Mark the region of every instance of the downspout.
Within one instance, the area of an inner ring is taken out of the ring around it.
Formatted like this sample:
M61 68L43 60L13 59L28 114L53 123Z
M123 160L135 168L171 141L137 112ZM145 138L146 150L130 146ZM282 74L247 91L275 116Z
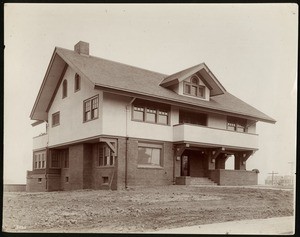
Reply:
M128 138L129 140L128 133L128 118L130 110L130 108L132 104L136 98L134 96L129 103L129 104L126 105L126 127L125 125L126 130L126 134L125 149L125 189L127 189L128 185Z
M49 130L48 123L46 120L43 122L46 122L46 128L47 138L46 153L46 164L45 171L46 187L46 191L48 191L48 178L47 176L50 163L50 157L49 157L50 155L48 146L49 140Z

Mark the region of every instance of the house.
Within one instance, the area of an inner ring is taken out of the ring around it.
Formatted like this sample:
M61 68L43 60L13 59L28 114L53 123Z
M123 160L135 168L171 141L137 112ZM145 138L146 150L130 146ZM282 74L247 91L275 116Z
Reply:
M258 137L255 124L259 121L275 124L275 120L232 95L226 90L204 63L191 67L171 75L166 75L96 57L90 55L88 43L80 41L75 46L73 51L56 47L53 54L29 118L34 121L33 126L43 123L47 123L47 132L33 139L33 156L32 171L27 171L27 191L44 191L86 189L119 189L135 186L145 186L183 184L206 180L221 185L248 185L257 184L257 171L246 171L246 162L258 149ZM234 170L225 170L225 163L229 156L234 156Z

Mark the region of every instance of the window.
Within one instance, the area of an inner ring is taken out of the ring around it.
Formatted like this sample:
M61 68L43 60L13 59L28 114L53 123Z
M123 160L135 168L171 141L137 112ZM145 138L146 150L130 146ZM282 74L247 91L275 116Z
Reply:
M92 98L91 98L84 101L84 122L92 120L98 118L98 111L99 97L97 96Z
M98 161L97 166L114 166L114 155L110 148L104 143L99 143L98 146Z
M109 180L109 178L107 177L102 177L102 183L104 184L108 184Z
M199 79L195 76L194 75L191 79L191 82L184 82L184 94L193 96L203 98L205 98L205 87L201 85L199 85Z
M133 118L136 120L140 121L144 121L144 107L138 106L134 106L133 109Z
M42 182L42 178L38 178L38 183L41 183Z
M158 144L139 143L138 148L138 166L141 167L162 167L162 145Z
M62 98L68 97L67 96L67 81L66 78L63 82L62 94Z
M41 151L37 152L34 152L33 161L34 165L34 169L42 169L46 168L46 151Z
M76 72L75 76L74 89L75 93L76 92L80 90L81 78Z
M59 160L59 152L56 150L52 150L51 153L51 167L54 168L58 168L60 167Z
M179 123L184 124L186 123L191 124L206 126L207 126L207 115L202 113L195 113L187 111L180 111L179 114Z
M65 178L65 182L68 183L69 181L69 177L67 175Z
M247 126L247 121L248 120L239 118L231 117L227 117L227 129L233 131L241 132L245 132L247 131L246 124Z
M141 121L145 122L161 124L168 125L169 123L169 116L170 106L158 103L156 103L148 101L136 100L136 101L133 106L132 113L132 119L136 121Z
M55 112L57 113L52 114L52 127L57 126L60 124L60 112Z

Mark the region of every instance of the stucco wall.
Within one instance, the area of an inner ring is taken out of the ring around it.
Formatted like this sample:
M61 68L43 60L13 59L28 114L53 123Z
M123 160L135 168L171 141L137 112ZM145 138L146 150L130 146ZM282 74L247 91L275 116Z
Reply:
M207 123L208 127L217 128L226 129L227 127L227 116L223 115L215 114L208 114L208 116Z
M49 146L55 145L80 139L82 139L101 134L102 130L102 109L102 92L99 90L94 90L92 84L88 81L81 77L81 86L80 91L74 92L74 83L75 73L69 66L63 78L67 80L68 88L67 97L62 98L62 82L59 87L48 114L49 128ZM99 115L98 119L86 122L83 122L83 101L96 95L99 95ZM58 126L52 127L52 114L60 111L60 123Z

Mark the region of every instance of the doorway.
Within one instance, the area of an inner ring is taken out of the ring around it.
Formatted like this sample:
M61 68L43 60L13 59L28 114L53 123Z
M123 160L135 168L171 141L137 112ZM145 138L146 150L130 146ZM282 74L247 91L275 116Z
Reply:
M190 176L190 167L189 156L184 155L182 156L181 157L181 176Z

